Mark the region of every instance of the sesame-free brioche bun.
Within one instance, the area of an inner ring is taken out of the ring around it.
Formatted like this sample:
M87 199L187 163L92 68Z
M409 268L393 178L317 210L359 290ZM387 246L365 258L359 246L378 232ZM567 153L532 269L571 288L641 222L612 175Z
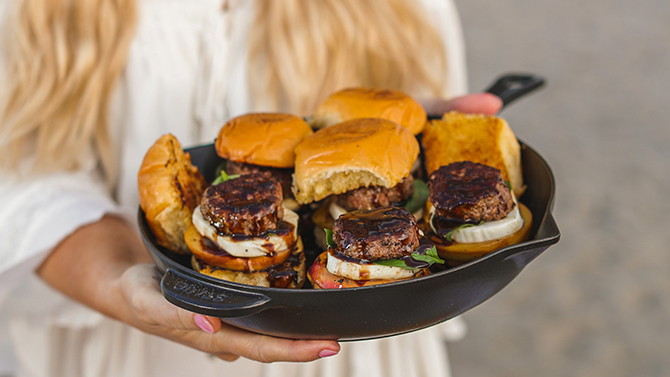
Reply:
M138 173L138 185L140 205L144 212L148 224L158 244L174 252L182 254L188 254L189 250L184 240L184 231L192 224L191 217L193 209L199 204L202 193L206 187L206 183L202 175L197 168L191 164L190 155L184 152L179 141L172 134L166 134L159 138L148 150L145 155Z
M413 134L396 123L387 120L375 118L362 118L347 121L322 129L307 137L296 147L296 161L293 185L293 191L298 202L303 204L320 200L332 194L340 194L361 187L374 186L393 187L410 174L411 168L417 158L419 151L419 145Z
M494 167L500 170L504 180L510 182L512 189L516 196L520 197L524 190L519 142L506 121L501 117L475 114L467 114L453 111L445 114L441 120L435 120L428 122L423 132L422 139L425 165L428 175L442 166L459 161L470 161Z
M358 118L381 118L395 122L406 128L415 135L421 132L427 120L426 112L418 102L408 95L400 91L396 90L357 87L345 89L333 93L320 104L312 116L310 123L316 128L327 127L348 120Z
M294 166L295 154L294 149L305 137L313 132L310 126L301 118L290 114L280 113L250 113L233 118L223 125L216 139L215 146L218 155L225 159L243 163L280 168L290 168Z

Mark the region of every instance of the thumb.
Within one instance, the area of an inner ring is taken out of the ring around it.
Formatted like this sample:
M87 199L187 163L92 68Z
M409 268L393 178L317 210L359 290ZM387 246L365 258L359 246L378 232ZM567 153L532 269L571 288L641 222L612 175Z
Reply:
M433 100L425 103L426 111L430 114L440 115L450 111L457 111L467 113L490 115L494 115L502 109L503 103L499 97L490 93L475 93L453 98L449 100Z
M218 332L221 328L221 320L215 317L207 316L200 314L193 314L193 321L195 325L203 331L209 334L213 334Z

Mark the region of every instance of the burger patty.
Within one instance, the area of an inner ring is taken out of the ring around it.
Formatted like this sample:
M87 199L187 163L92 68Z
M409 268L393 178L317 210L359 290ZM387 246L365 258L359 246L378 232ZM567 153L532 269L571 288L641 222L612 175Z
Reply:
M349 191L336 197L336 203L347 211L360 210L367 210L398 205L406 201L413 194L413 177L410 175L396 185L390 188L379 186L362 187L354 190Z
M430 175L428 184L430 191L429 199L435 208L436 214L446 218L467 221L492 221L504 218L515 206L511 192L502 178L500 170L483 164L466 161L452 163L441 167Z
M281 184L283 195L288 197L292 197L292 169L288 168L279 168L264 166L232 161L228 160L226 164L226 173L233 175L240 174L238 175L254 173L259 173L268 178L273 178Z
M411 254L419 245L419 232L416 220L412 214L404 208L395 207L370 210L357 210L342 215L335 221L333 229L333 239L339 252L349 257L372 261L397 258Z
M220 234L257 236L270 230L274 230L283 217L282 194L282 188L278 181L264 176L258 173L251 173L208 187L205 191L202 198L200 208L204 218L208 220L217 230Z

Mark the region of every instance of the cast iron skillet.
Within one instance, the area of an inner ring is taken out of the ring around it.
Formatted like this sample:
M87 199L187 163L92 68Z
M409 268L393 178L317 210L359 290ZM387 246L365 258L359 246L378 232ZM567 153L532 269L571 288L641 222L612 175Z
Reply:
M357 340L369 339L400 334L431 326L454 317L485 301L501 290L517 276L525 266L560 238L560 232L551 213L555 187L553 175L545 160L528 145L521 143L524 178L528 188L521 199L533 212L533 227L528 241L501 249L471 262L423 277L389 284L336 290L290 289L258 287L224 281L200 274L191 269L188 261L157 245L146 223L143 212L139 209L138 218L142 238L161 274L161 288L166 299L175 305L194 312L219 317L226 323L254 332L286 338ZM188 149L193 162L210 182L221 160L216 154L212 144Z

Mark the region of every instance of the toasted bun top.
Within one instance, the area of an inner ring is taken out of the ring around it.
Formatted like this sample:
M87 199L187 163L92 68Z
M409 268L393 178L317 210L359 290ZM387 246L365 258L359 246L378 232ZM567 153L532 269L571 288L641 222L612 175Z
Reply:
M148 224L158 243L174 252L186 254L189 250L185 243L183 236L184 230L190 226L192 210L197 206L206 185L205 180L197 168L191 164L190 155L184 152L178 140L172 134L166 134L161 137L150 147L146 153L138 173L138 185L140 205L144 212Z
M219 156L233 161L257 165L284 168L293 167L295 158L294 148L302 141L304 137L312 133L312 129L303 119L293 115L281 113L252 113L232 118L220 130L215 143L216 150Z
M297 201L301 203L307 203L320 200L331 194L338 194L364 186L378 186L391 187L397 184L410 173L411 168L419 153L419 146L413 134L406 129L391 121L374 118L362 118L348 121L322 129L307 137L296 149L296 161L293 190Z
M358 118L381 118L395 122L408 129L411 133L416 134L420 133L425 125L427 119L426 112L420 104L408 95L400 91L395 90L368 88L349 88L333 93L322 102L312 116L311 124L317 128L327 127L348 120Z
M512 189L517 196L521 195L524 189L520 153L520 145L511 129L506 121L500 117L450 112L445 114L442 119L429 122L424 130L422 137L426 169L429 174L442 166L459 161L470 161L495 167L501 171L503 179L510 182Z

